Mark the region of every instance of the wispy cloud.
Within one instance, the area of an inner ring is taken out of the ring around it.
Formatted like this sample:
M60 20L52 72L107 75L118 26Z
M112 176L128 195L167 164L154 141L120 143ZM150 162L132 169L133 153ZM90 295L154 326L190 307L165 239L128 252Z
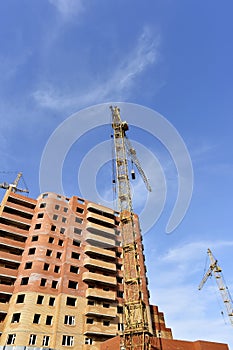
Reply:
M147 69L158 62L160 37L153 36L149 28L145 28L137 41L136 47L110 70L115 73L108 77L103 72L101 80L96 79L95 83L90 86L86 87L82 90L70 91L55 88L54 85L45 81L40 88L33 92L33 97L40 106L53 109L62 109L76 106L81 107L87 106L91 104L100 103L106 100L126 99L130 94L135 79Z
M54 6L64 19L69 19L83 12L84 8L84 1L82 0L49 0L50 3Z

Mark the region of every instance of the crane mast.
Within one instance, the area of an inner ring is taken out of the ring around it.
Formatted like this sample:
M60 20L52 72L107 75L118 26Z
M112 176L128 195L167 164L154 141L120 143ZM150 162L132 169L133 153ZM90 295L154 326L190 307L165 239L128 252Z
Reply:
M120 211L120 223L122 238L123 261L124 271L124 314L125 318L124 323L125 327L124 332L124 344L123 349L130 350L145 350L150 349L149 339L152 332L151 321L151 317L148 305L144 302L142 292L142 280L140 274L140 267L138 257L138 244L137 242L139 238L135 229L135 225L130 186L127 156L127 144L129 149L129 144L126 140L125 134L128 129L128 124L122 121L120 115L120 109L117 107L110 107L112 112L112 126L114 133L115 159L116 165L116 174L118 198L118 204ZM140 167L139 162L137 167ZM136 157L135 150L134 157Z
M210 261L210 265L201 282L199 285L198 289L201 290L203 286L209 277L214 273L215 278L223 301L226 308L229 319L232 326L233 326L233 304L231 296L229 291L226 285L225 284L223 276L221 267L218 264L218 262L213 255L210 249L207 250L207 251Z

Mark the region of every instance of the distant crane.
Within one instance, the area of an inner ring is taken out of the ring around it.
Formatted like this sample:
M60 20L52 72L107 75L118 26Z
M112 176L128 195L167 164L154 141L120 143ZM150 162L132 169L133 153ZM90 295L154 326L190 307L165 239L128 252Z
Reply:
M0 206L0 215L1 215L4 209L4 207L6 203L11 192L20 192L29 193L29 191L28 189L24 189L18 188L18 184L22 176L22 172L19 172L16 178L12 184L10 184L6 182L4 182L0 184L0 188L6 189L7 190L4 196Z
M142 294L142 283L140 273L140 268L138 259L137 236L135 229L134 216L132 205L132 200L130 187L127 155L136 166L148 190L152 191L149 182L137 158L136 153L126 135L128 128L127 122L121 120L120 110L117 106L111 107L112 117L112 126L114 133L115 165L116 169L116 178L118 199L118 204L120 212L120 223L122 238L123 261L124 271L124 314L125 318L124 322L125 326L124 331L124 343L121 348L125 350L146 350L150 349L150 337L152 334L152 327L151 316L149 306L145 301L146 296ZM132 178L136 178L133 169L131 172Z
M22 192L29 193L29 190L28 189L24 189L18 188L18 184L20 179L22 176L22 172L20 172L18 173L16 178L12 184L8 184L7 182L4 182L0 184L0 188L7 189L8 191L8 189L12 191L13 192Z
M214 274L218 287L219 290L221 294L222 299L225 305L230 322L233 327L233 302L228 288L225 284L223 276L221 267L218 264L218 262L213 255L210 249L208 249L207 252L210 260L210 264L209 268L205 274L198 288L200 291L207 280L209 278L208 277L212 276L212 272Z

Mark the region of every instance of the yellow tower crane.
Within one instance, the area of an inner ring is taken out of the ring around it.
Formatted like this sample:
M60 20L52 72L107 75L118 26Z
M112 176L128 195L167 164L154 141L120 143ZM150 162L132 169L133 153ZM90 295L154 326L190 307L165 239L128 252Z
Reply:
M136 155L136 153L126 135L128 128L128 124L121 120L120 110L117 106L111 107L112 117L112 126L114 134L115 163L116 165L116 176L118 199L118 204L120 212L120 223L122 238L123 259L124 273L124 338L123 336L124 343L121 349L130 350L145 350L150 349L150 337L152 334L152 329L151 316L149 306L149 302L145 303L142 292L142 279L140 275L140 268L138 258L138 249L137 240L138 238L136 233L130 186L127 154L136 166L148 190L151 191L151 187L145 174L141 167Z
M210 249L208 249L207 252L208 255L210 260L210 265L201 282L199 285L198 289L201 290L208 278L214 274L222 299L226 308L229 319L232 326L233 326L233 304L229 289L228 288L225 284L223 276L221 267L218 264L218 262L213 255Z

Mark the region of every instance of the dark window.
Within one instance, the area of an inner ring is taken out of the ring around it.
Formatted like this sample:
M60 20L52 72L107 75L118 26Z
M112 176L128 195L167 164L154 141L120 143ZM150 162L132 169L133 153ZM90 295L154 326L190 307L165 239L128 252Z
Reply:
M58 281L53 280L51 286L52 287L50 288L57 289L58 283Z
M40 295L38 295L37 300L37 304L43 304L43 302L44 296Z
M27 285L29 281L29 277L23 277L21 280L21 285Z
M32 241L38 241L38 236L32 236L31 242Z
M49 266L51 266L47 263L44 263L44 265L43 270L48 271L49 270Z
M40 229L41 227L41 223L37 223L34 228L35 229Z
M39 314L34 314L33 323L38 324L39 324L40 318L41 315Z
M119 284L123 283L123 278L121 277L117 277L117 283L121 283Z
M78 282L69 280L68 283L68 288L74 289L78 289Z
M49 306L54 306L55 304L55 298L54 297L50 297L49 302Z
M95 305L95 302L92 300L88 300L87 304L89 305L93 305L91 306Z
M74 344L74 337L72 336L67 335L63 335L62 341L62 345L65 346L73 346Z
M77 207L76 210L76 212L81 213L85 212L84 211L84 209L79 207Z
M42 278L40 284L40 286L46 286L46 284L47 280L44 278Z
M76 298L68 297L67 296L66 305L72 306L76 306Z
M68 209L67 207L64 207L64 211L65 213L69 210Z
M46 207L46 203L41 203L40 206L40 208L45 208Z
M65 228L60 228L60 233L63 234L65 233Z
M36 250L36 248L30 248L28 254L29 255L34 255Z
M121 258L121 253L120 252L116 252L116 257Z
M26 264L25 262L25 266L24 269L31 269L32 267L32 262L27 262Z
M47 198L48 197L48 193L46 193L42 195L42 198Z
M52 325L53 316L49 315L47 315L46 320L46 325Z
M103 307L105 308L109 308L110 306L111 305L107 303L103 303Z
M43 218L44 214L45 213L39 213L37 216L37 218Z
M123 307L121 306L117 306L117 313L122 314L123 314Z
M66 222L66 218L64 217L62 217L62 222L65 223Z
M18 323L20 319L20 315L22 314L19 313L14 313L12 316L11 324L12 323Z
M117 291L117 297L122 298L123 298L123 291Z
M25 294L19 294L17 297L16 303L23 303L25 298Z
M60 259L62 255L62 253L61 252L57 252L56 257L56 258Z
M104 326L110 326L110 321L104 320L103 323Z
M76 253L77 252L72 252L71 257L71 258L79 260L80 258L80 254Z
M59 210L60 206L59 205L55 205L55 209L58 210Z
M77 240L73 240L73 245L76 246L80 247L81 243L81 242Z
M47 248L46 255L47 256L51 256L52 254L52 250L48 249Z
M9 334L7 340L7 344L9 345L10 344L14 344L15 342L16 334Z
M55 225L51 225L51 231L55 231L56 230L56 226Z
M75 325L75 316L67 315L65 315L64 320L64 324L69 325Z
M54 242L54 238L53 237L49 237L48 242L49 243L53 244L52 243Z
M77 234L81 235L82 231L81 229L75 227L74 229L74 233Z
M120 264L116 264L116 268L119 270L123 269L122 268L122 265Z
M87 318L86 323L89 324L93 324L94 322L95 321L91 318Z
M92 339L90 338L85 338L85 344L90 345L92 345Z
M50 336L44 335L43 338L42 346L46 347L49 346Z
M64 241L60 239L59 238L58 244L59 246L63 246Z
M29 345L35 345L36 343L37 336L34 334L30 334L29 341Z
M60 269L60 266L56 266L58 265L54 266L54 271L55 273L59 273Z
M53 215L53 220L57 220L58 219L58 215L54 214L56 215Z
M82 218L76 217L75 220L75 222L80 224L84 221L83 220Z
M79 268L80 267L71 265L70 268L70 272L77 274L79 273Z

